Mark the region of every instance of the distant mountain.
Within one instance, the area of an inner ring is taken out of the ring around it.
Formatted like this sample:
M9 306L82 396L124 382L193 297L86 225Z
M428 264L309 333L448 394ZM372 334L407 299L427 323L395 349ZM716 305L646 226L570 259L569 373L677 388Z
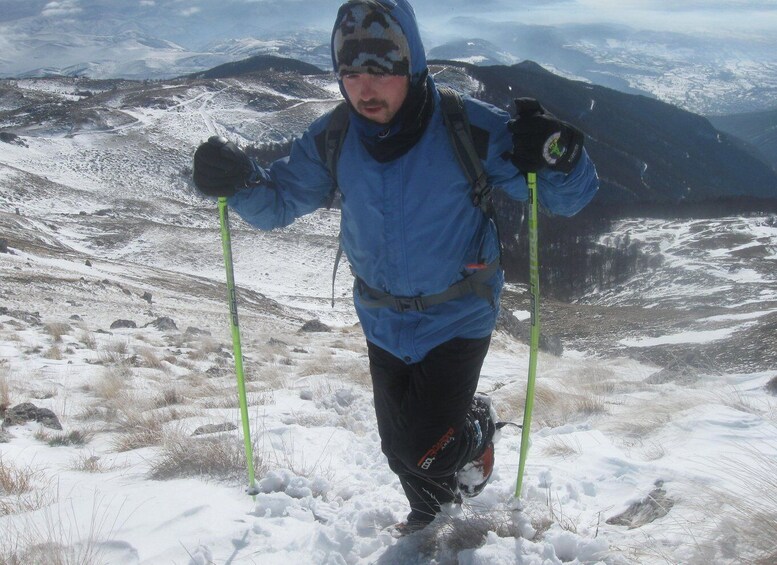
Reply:
M440 59L460 61L478 65L508 65L520 62L515 56L486 40L474 38L452 41L436 47L429 50L428 55L429 59Z
M560 77L531 62L510 66L483 67L451 62L482 83L483 89L480 95L484 100L512 111L512 99L519 97L536 97L551 112L581 128L587 135L586 146L597 167L602 185L597 200L604 204L668 204L745 197L777 199L777 175L768 164L754 156L728 135L715 129L707 119L666 103L643 96L627 94L603 87Z
M713 116L709 117L710 122L718 129L735 136L749 143L755 152L763 158L777 171L777 109L768 111L721 116Z
M191 74L188 78L199 79L210 79L236 77L252 73L273 70L279 72L293 72L305 75L312 75L327 74L316 66L297 60L268 55L257 55L247 59L223 64L206 71Z
M263 54L297 59L330 70L329 37L337 3L333 0L316 0L280 2L237 0L200 0L193 2L150 0L0 0L0 77L81 76L92 78L165 79L204 71L221 64ZM721 32L673 33L638 29L641 21L623 25L595 23L585 24L540 25L506 2L446 2L444 11L433 0L415 0L430 58L458 60L480 65L511 64L530 59L561 76L577 78L624 92L648 95L704 115L760 111L777 107L777 35L755 31L740 36ZM553 1L554 9L565 3Z
M694 34L641 30L636 22L632 26L596 23L589 24L541 25L511 21L497 21L485 18L452 18L447 29L450 34L471 38L482 38L515 61L532 60L560 75L570 78L578 78L627 93L649 95L697 113L717 114L762 110L777 106L777 36L766 38L751 36L721 38ZM433 49L433 57L465 61L471 47L457 40Z

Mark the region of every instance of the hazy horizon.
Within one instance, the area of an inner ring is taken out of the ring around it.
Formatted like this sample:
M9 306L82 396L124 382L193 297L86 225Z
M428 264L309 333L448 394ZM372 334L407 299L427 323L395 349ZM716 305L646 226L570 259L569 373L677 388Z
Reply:
M180 43L187 48L200 48L213 40L265 35L268 31L284 32L312 28L328 31L341 0L60 0L0 0L0 25L24 20L30 30L79 30L83 21L97 22L95 33L108 21ZM625 25L638 30L660 31L770 43L777 41L777 0L744 1L738 0L687 1L680 4L666 0L542 0L538 2L520 2L501 0L482 0L476 4L470 0L449 0L441 12L439 0L416 0L411 2L417 13L424 38L430 48L450 38L450 22L451 18L474 17L504 24L511 22L524 25L607 24ZM460 20L456 22L457 34L467 30ZM468 31L477 37L478 27L474 22Z

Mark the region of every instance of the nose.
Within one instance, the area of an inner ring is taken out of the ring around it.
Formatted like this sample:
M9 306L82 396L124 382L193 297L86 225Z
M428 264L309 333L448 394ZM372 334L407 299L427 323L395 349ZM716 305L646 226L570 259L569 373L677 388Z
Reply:
M374 78L372 75L366 74L361 77L362 79L362 83L360 91L360 96L363 100L367 100L375 97L376 92Z

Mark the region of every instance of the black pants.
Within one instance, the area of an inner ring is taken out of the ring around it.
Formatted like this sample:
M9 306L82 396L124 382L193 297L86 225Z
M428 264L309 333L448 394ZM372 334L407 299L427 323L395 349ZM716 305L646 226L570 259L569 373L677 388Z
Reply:
M383 453L387 456L390 468L398 475L411 507L410 520L427 522L432 520L442 504L453 501L456 495L456 482L455 473L473 457L475 440L465 423L477 386L481 368L490 344L489 336L481 339L453 339L433 349L418 363L410 365L370 342L368 348L377 421Z

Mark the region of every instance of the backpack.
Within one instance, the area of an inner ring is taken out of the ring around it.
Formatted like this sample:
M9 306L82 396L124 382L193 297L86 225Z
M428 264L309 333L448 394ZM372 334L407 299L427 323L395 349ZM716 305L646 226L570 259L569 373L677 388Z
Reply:
M487 217L496 226L496 214L492 199L492 186L488 183L487 174L479 157L464 104L460 95L451 88L439 87L443 117L457 160L472 188L471 197L473 205L479 207ZM401 311L413 310L419 311L436 304L473 292L491 301L491 290L483 284L501 265L501 242L499 260L482 268L439 294L420 297L395 297L368 287L357 276L357 282L369 299L361 298L366 307L379 307L390 306ZM347 103L343 101L333 111L323 137L323 145L318 148L322 158L335 183L327 202L327 208L331 207L339 190L337 183L337 167L341 150L349 125L349 111ZM332 306L334 306L335 278L342 255L342 246L339 242L332 277Z

